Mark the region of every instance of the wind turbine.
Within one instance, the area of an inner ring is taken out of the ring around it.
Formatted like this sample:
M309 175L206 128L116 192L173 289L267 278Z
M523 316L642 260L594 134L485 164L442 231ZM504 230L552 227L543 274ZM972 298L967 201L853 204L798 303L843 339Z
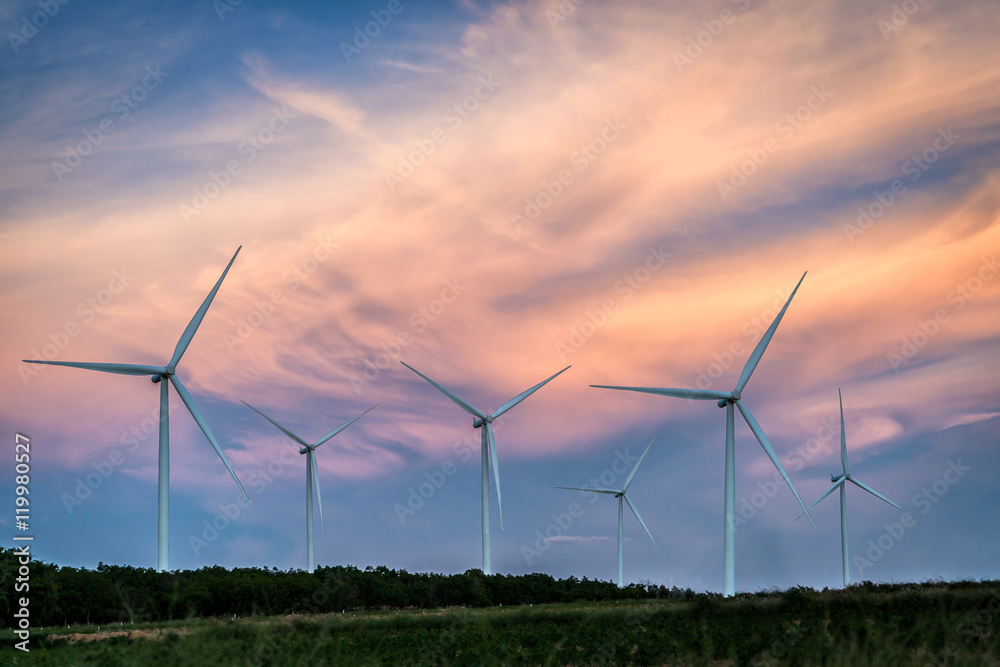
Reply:
M324 531L321 497L317 465L315 461L315 449L338 434L377 406L373 406L359 415L329 432L313 444L310 444L256 408L243 401L243 404L250 408L277 428L292 440L301 445L299 453L306 455L306 477L307 557L308 572L313 573L315 569L313 530L313 485L315 484L316 495L321 521L321 527Z
M840 491L841 528L842 546L843 576L844 588L849 585L848 537L847 529L846 506L846 482L850 482L912 517L912 514L876 491L864 483L852 476L848 469L842 398L839 388L838 395L840 399L841 429L841 451L842 473L838 475L831 475L832 486L807 508L811 509L839 487Z
M643 460L651 447L652 440L628 476L623 487L620 490L558 486L554 488L582 491L603 494L614 495L618 500L618 587L623 588L623 501L627 504L652 541L658 552L660 551L647 527L636 509L626 494L627 490Z
M550 377L507 401L494 412L488 415L465 401L449 390L404 362L400 362L405 366L424 379L472 416L474 429L482 428L481 435L481 477L482 499L482 569L485 574L492 574L490 556L490 524L489 475L489 466L491 460L494 479L497 493L501 524L503 529L502 505L498 466L492 422L569 368L568 366Z
M92 363L28 360L24 362L79 368L115 374L143 376L150 375L152 383L160 383L158 486L158 546L157 571L168 571L169 483L169 429L168 390L167 379L172 384L183 402L249 502L248 496L191 395L175 374L176 367L189 345L242 246L240 246L215 285L183 332L167 365L159 366L110 363Z
M726 443L724 499L724 596L731 597L735 592L735 525L736 519L735 494L734 406L738 408L756 438L810 519L809 514L763 430L742 399L742 392L764 353L791 301L805 277L805 272L783 307L758 343L745 365L734 389L730 392L700 389L672 388L649 388L591 385L593 387L632 391L697 400L717 400L719 408L726 407Z

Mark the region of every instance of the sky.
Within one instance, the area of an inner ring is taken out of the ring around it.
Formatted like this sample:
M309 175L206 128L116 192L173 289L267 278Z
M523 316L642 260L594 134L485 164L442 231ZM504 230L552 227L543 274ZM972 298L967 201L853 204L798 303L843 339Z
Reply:
M285 436L241 403L247 401L310 442L377 403L377 408L316 451L325 517L316 539L317 563L454 573L481 565L479 433L466 413L399 362L407 362L486 412L561 369L571 368L505 415L496 432L504 527L492 492L494 571L614 579L617 503L553 486L620 486L638 455L656 438L629 490L660 551L626 510L625 579L721 592L725 416L715 403L592 388L592 384L732 390L753 348L804 273L805 277L743 395L807 504L821 496L840 469L838 389L842 390L850 472L913 514L913 519L853 486L847 498L852 580L907 581L999 577L1000 275L1000 7L987 1L917 2L473 2L282 3L259 1L49 3L10 1L0 7L0 294L2 463L0 530L13 546L16 432L30 438L30 532L36 557L63 565L94 567L100 562L155 567L158 389L148 379L21 363L24 358L165 365L186 326L238 248L242 248L177 370L251 497L249 505L173 389L170 396L170 567L305 567L305 459ZM840 586L839 509L836 494L816 507L812 526L739 415L736 425L736 589Z

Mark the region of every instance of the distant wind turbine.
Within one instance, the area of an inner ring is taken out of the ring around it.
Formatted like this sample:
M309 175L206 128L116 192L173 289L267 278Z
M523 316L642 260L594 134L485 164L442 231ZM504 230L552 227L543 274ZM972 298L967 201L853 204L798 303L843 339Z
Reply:
M618 587L622 589L623 585L623 501L627 504L652 541L658 552L660 551L647 527L633 504L625 494L643 460L651 447L652 440L628 476L622 488L618 490L606 489L571 487L564 487L558 486L554 488L613 495L618 499L618 557L617 561L618 571Z
M831 475L832 486L807 508L811 509L824 499L839 487L840 491L841 534L842 540L843 581L845 588L849 583L848 535L847 531L846 500L845 488L848 481L912 517L912 514L876 491L864 483L852 476L848 469L842 398L839 388L838 395L840 399L841 431L841 451L842 473L838 475Z
M498 466L492 422L569 368L568 366L550 377L507 401L494 412L488 415L465 401L449 390L404 362L400 362L405 366L431 384L473 417L473 429L481 428L481 476L482 498L482 569L485 574L492 574L490 555L490 527L489 466L492 459L493 475L497 493L501 524L503 529L503 519Z
M306 500L307 534L307 567L309 573L313 573L315 569L313 529L313 486L315 485L316 496L321 520L321 527L324 531L322 506L317 464L315 460L315 449L338 434L377 406L373 406L359 415L329 432L313 444L310 444L256 408L243 401L243 404L250 408L277 428L292 440L301 445L300 454L306 454L306 480L307 496Z
M239 247L215 285L184 331L176 346L172 357L166 366L155 366L109 363L92 363L28 360L24 362L79 368L117 374L142 376L149 375L153 383L160 383L159 434L158 482L158 546L157 571L168 571L169 495L169 435L168 384L161 380L169 380L185 405L249 502L249 498L220 446L190 394L175 374L176 367L189 345L242 246Z
M738 408L756 438L804 510L808 512L765 434L756 419L742 400L742 392L764 353L791 301L805 277L805 272L783 307L771 324L747 361L735 388L730 392L711 390L679 388L650 388L592 385L592 387L631 391L698 400L717 400L718 406L726 408L726 439L724 505L724 596L731 597L735 592L735 524L736 520L735 493L734 405Z

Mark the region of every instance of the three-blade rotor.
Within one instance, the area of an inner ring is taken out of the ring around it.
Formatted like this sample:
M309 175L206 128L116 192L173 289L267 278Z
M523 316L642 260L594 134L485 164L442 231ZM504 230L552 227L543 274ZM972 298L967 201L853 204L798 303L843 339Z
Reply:
M659 553L659 548L646 525L635 507L627 495L627 491L645 457L650 449L655 439L655 435L644 452L634 466L621 489L588 488L580 487L567 487L559 486L553 487L558 489L573 490L610 495L623 499L643 528L656 548Z
M243 246L239 247L215 285L187 326L179 339L169 363L165 367L158 366L111 363L67 362L32 360L23 360L28 363L32 363L71 367L123 375L149 375L154 383L168 378L193 418L235 481L248 502L249 497L193 398L175 374L176 367L195 335L223 281Z
M316 491L317 501L321 522L321 529L325 531L323 516L322 504L318 473L318 468L315 456L315 450L320 446L335 436L379 405L374 405L357 416L332 430L312 444L309 443L278 422L243 400L242 403L273 425L293 441L301 445L300 454L305 454L309 463L308 467L312 470L313 485Z
M808 510L797 492L774 449L754 416L742 399L742 392L763 355L788 307L805 277L805 272L784 305L759 342L745 364L739 379L733 390L729 392L712 390L681 388L657 388L591 385L591 387L630 391L697 400L716 400L720 408L730 403L735 405L765 452L794 495L807 516Z
M568 366L546 379L512 398L503 404L491 414L487 414L472 405L444 386L402 361L403 365L428 382L461 408L474 417L473 428L485 428L489 454L497 496L501 525L503 527L502 501L499 476L498 462L492 422L511 409L571 367Z
M841 432L841 459L843 471L841 475L832 475L830 480L834 483L816 500L807 509L811 509L837 489L848 482L889 504L912 517L912 514L852 475L848 470L845 426L841 391L838 388L838 393L840 404ZM804 515L799 515L797 519Z

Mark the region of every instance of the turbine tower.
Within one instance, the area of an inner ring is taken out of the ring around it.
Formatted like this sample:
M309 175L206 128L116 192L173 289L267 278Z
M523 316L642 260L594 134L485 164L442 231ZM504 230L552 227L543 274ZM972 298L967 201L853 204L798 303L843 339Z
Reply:
M653 443L652 439L645 451L631 471L622 488L618 490L606 489L556 486L555 488L613 495L618 499L618 533L617 584L620 589L624 586L623 579L623 501L628 504L631 510L650 538L659 553L660 551L651 534L635 507L626 495L628 489L638 469Z
M316 497L321 520L321 527L324 531L322 506L317 464L315 460L315 449L338 434L377 406L373 406L356 417L332 430L313 444L310 444L256 408L243 401L244 404L269 422L302 447L298 453L306 455L306 508L307 568L309 573L313 573L315 569L313 529L313 486L315 485Z
M494 412L488 415L465 401L449 390L404 362L401 363L436 388L473 417L473 429L481 429L481 477L482 499L482 569L485 574L492 574L490 555L490 524L489 469L491 460L500 514L501 528L503 528L502 503L501 497L498 466L492 422L569 368L568 366L550 377L507 401Z
M738 409L756 438L804 510L808 512L769 441L756 419L744 403L742 393L794 296L805 277L805 272L786 302L757 345L744 367L735 388L730 392L700 389L674 388L648 388L596 385L591 387L631 391L698 400L716 400L720 408L726 408L726 431L724 509L724 596L730 597L735 594L735 524L736 520L735 489L734 406Z
M181 399L249 502L249 498L220 446L190 394L175 374L176 367L189 345L242 246L239 247L217 282L187 326L177 344L171 358L166 366L159 366L107 363L92 363L28 360L24 362L78 368L122 375L151 376L151 382L160 384L158 482L158 544L157 571L168 571L169 497L169 430L168 383L162 380L170 380Z
M839 487L840 493L840 503L843 573L843 581L845 589L849 584L849 573L848 540L846 510L846 482L850 482L912 517L912 514L876 491L864 483L852 476L848 469L842 398L839 388L838 395L840 399L841 431L841 451L842 473L838 475L831 475L832 486L807 508L811 509L824 499Z

